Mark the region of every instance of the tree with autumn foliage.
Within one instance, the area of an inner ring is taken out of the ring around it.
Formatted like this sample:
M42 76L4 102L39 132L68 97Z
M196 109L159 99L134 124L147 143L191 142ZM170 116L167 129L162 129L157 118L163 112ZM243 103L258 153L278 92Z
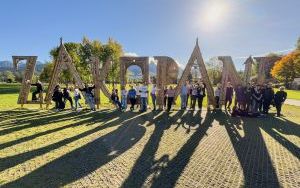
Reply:
M300 50L296 50L284 56L280 60L276 62L271 71L271 75L278 80L284 82L287 87L295 78L300 77Z

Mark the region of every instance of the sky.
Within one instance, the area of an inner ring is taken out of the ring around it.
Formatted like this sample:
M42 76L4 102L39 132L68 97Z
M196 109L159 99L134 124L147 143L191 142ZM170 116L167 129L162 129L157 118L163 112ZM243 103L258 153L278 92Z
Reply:
M300 35L300 19L299 14L300 0L164 0L42 0L2 0L0 4L0 60L11 60L11 55L37 55L40 62L50 60L49 51L54 47L59 45L59 38L63 37L64 42L80 42L84 36L93 39L98 39L104 43L111 37L121 43L125 52L129 54L136 54L140 56L154 56L163 55L171 57L183 65L187 63L195 44L196 38L198 38L201 51L205 60L218 56L231 55L238 70L243 69L243 61L250 55L263 55L270 52L289 51L294 48L297 40Z

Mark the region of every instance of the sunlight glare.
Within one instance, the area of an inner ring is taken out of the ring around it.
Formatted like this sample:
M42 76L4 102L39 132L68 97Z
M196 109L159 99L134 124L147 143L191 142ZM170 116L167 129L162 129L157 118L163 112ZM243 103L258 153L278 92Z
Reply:
M229 8L230 10L230 5L229 1L225 0L209 0L211 1L206 1L201 7L200 11L201 13L200 20L202 28L206 28L205 29L210 31L215 29L224 24L228 19L228 17L230 13Z

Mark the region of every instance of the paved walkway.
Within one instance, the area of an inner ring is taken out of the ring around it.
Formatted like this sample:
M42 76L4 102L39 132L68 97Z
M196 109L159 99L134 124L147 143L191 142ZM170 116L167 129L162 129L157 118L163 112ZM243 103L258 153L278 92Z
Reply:
M285 102L285 104L297 106L300 106L300 100L292 99L287 99Z
M0 135L0 181L3 187L58 187L62 186L71 187L126 187L130 188L139 187L239 187L300 187L300 147L300 119L284 119L271 117L256 119L246 119L232 118L221 112L207 112L197 113L178 111L170 113L160 112L155 113L149 112L142 114L131 112L122 113L106 111L91 113L60 112L28 112L24 113L1 112Z

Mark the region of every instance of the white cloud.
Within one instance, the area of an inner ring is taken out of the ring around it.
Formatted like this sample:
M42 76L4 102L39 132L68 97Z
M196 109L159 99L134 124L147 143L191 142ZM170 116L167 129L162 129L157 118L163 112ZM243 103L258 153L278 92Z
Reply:
M175 61L180 68L184 70L186 66L186 65L179 63L179 61L175 59L174 61Z
M131 52L126 52L125 51L124 56L130 56L137 57L139 55L137 53Z

